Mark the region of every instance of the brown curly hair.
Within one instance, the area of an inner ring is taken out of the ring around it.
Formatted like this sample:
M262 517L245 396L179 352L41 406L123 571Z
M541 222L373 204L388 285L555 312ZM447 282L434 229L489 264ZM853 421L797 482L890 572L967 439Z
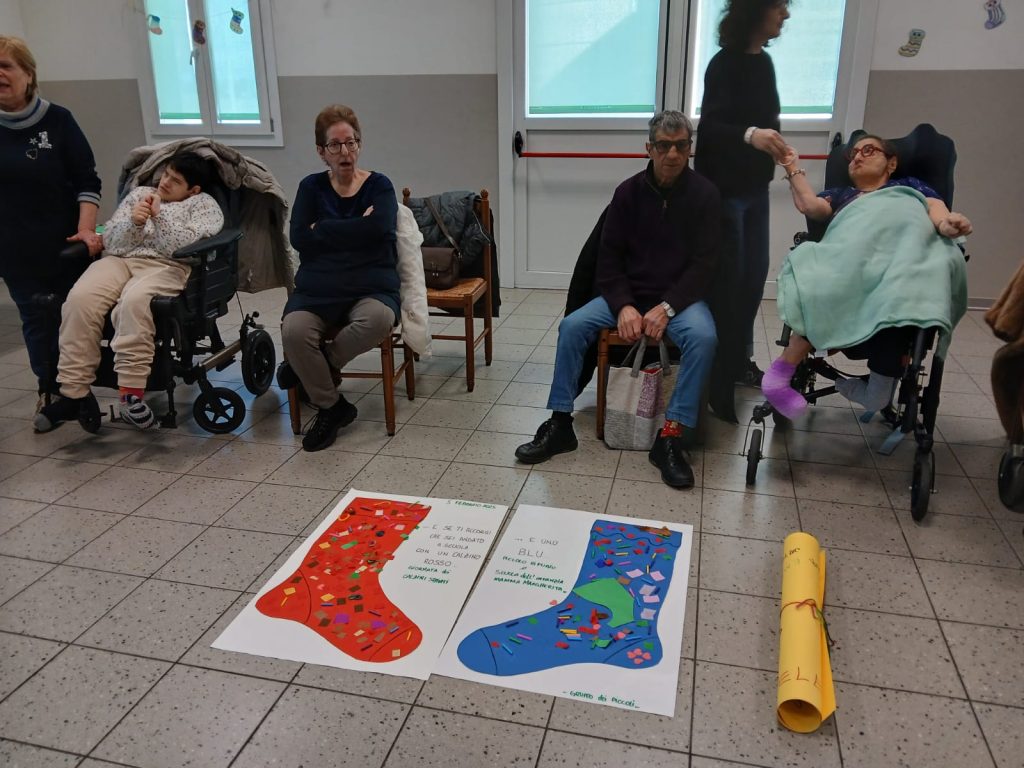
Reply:
M718 28L719 44L724 49L745 49L750 45L753 34L761 25L767 11L782 4L789 5L790 0L728 0L724 9L722 18Z
M361 141L361 131L359 121L354 111L348 106L341 104L334 104L326 107L320 111L315 120L315 141L317 146L324 146L326 142L326 132L334 124L340 122L346 122L353 128L356 139Z

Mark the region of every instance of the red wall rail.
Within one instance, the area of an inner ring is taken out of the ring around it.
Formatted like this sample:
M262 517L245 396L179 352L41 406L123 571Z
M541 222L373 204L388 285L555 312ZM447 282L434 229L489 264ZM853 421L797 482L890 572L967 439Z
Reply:
M534 152L524 151L517 154L521 158L570 158L603 159L615 158L632 159L647 159L649 155L641 153L608 153L586 152ZM800 154L799 158L805 160L827 160L828 154Z

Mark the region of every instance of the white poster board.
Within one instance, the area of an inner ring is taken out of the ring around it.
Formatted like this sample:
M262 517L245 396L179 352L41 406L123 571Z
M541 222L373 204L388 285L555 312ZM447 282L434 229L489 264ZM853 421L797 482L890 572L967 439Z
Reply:
M610 515L520 505L505 531L445 647L434 671L446 676L668 716L674 716L693 526Z
M428 677L507 512L507 507L465 501L367 493L352 489L213 643L215 648L322 665L424 679Z

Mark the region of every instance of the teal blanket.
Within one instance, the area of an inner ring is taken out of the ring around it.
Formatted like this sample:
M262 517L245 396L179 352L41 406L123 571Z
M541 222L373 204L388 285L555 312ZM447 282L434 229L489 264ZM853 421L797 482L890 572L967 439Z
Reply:
M966 266L961 252L952 241L939 235L928 217L926 197L908 187L892 187L861 196L836 214L821 242L804 242L789 253L778 278L778 308L781 319L818 349L843 349L864 341L883 328L902 326L939 327L942 332L937 354L944 358L954 327L967 310Z

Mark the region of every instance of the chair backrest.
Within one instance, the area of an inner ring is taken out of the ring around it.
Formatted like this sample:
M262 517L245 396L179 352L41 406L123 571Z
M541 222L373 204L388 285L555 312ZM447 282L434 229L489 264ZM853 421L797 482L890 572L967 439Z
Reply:
M940 196L948 207L952 208L954 185L954 173L957 156L954 143L951 138L940 133L930 124L918 124L907 136L891 140L897 149L899 159L893 178L913 176L931 186ZM846 144L837 146L832 149L826 162L825 188L851 186L845 152L859 141L867 132L860 129L853 132ZM819 240L828 223L808 220L808 230L812 239Z

